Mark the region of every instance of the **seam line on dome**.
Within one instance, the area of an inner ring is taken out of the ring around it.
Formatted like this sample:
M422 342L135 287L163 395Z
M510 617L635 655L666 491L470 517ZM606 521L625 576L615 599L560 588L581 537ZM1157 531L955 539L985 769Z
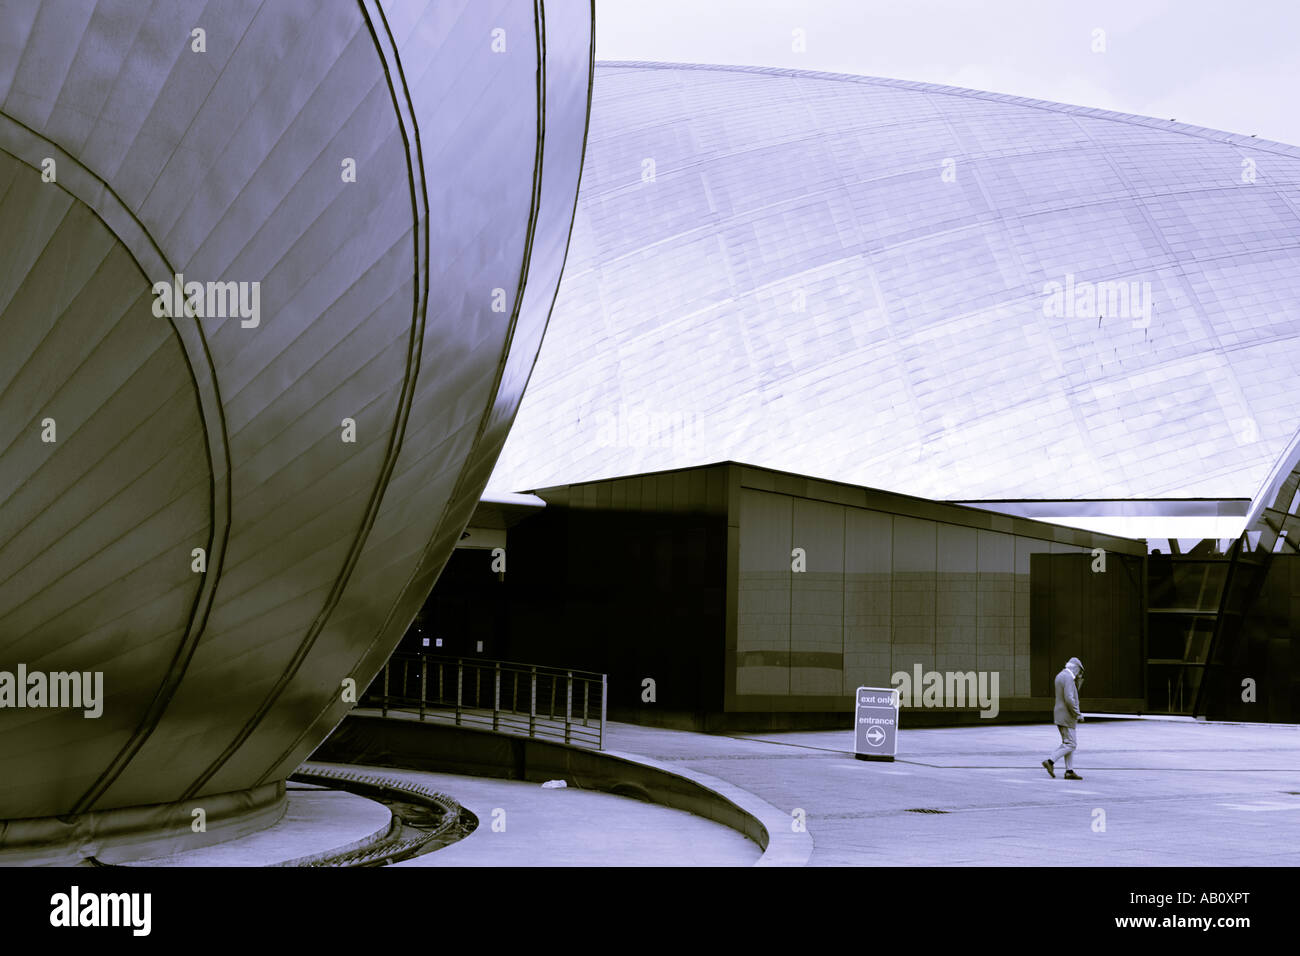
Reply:
M408 186L412 217L414 289L406 366L397 408L379 474L374 483L363 519L326 600L279 677L230 743L221 752L184 792L182 799L192 799L248 740L293 680L343 597L373 528L399 456L413 400L422 356L428 296L428 197L416 115L396 44L381 5L375 0L358 0L358 7L383 70L399 132L402 137L408 172ZM373 3L384 29L398 75L395 80L367 3ZM403 103L408 112L411 129L407 129Z
M216 371L201 323L181 325L178 316L168 319L181 348L197 400L209 475L209 534L207 542L208 565L192 603L183 636L154 695L129 738L70 811L75 814L89 811L121 774L157 726L183 678L204 631L220 582L229 537L231 508L230 463L226 421ZM65 171L56 185L90 210L131 257L147 282L151 272L143 260L153 260L152 268L169 278L175 271L150 231L116 192L111 185L54 142L7 113L0 111L0 144L20 150L4 150L32 168L41 168L21 153L21 141L42 145L46 155L53 151ZM207 375L197 374L200 361ZM218 473L218 462L225 469Z
M574 195L565 247L565 255L559 266L562 275L571 241L574 223L576 219L577 197L580 191L583 166L588 140L595 71L595 11L593 2L590 6L586 105L582 147L578 160L578 173L575 184ZM440 520L415 569L409 576L361 659L363 663L369 659L392 623L393 617L402 603L402 599L419 575L432 546L439 538ZM301 743L327 715L333 705L332 701L319 712L310 724L268 770L261 779L265 779L273 773L277 765L288 759ZM547 313L547 325L558 294L559 281L557 276L556 292ZM335 726L347 715L343 713L338 720L333 722ZM535 355L530 370L535 367L537 359ZM455 501L455 494L448 501Z

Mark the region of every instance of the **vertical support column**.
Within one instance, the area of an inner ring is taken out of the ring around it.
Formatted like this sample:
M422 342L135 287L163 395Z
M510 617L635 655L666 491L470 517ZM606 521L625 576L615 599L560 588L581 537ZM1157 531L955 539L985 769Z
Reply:
M531 688L530 697L529 736L535 736L536 724L537 671L535 666L531 668L530 683Z
M386 718L388 711L389 685L389 678L390 666L387 660L384 667L384 674L383 693L381 714Z
M463 660L458 659L457 668L457 685L456 696L455 723L458 727L461 723L461 714L463 699Z
M607 674L601 674L601 711L600 728L599 749L603 750L606 723L607 703Z

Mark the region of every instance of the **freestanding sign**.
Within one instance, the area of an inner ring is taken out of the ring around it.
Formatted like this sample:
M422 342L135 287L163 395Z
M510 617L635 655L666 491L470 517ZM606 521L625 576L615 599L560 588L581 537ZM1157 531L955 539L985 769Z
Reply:
M855 715L855 755L857 759L894 761L896 755L897 735L900 702L898 689L893 688L859 687L856 692Z

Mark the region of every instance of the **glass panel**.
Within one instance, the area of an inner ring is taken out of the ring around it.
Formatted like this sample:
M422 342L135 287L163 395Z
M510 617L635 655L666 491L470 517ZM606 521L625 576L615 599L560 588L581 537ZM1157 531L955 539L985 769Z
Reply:
M1159 614L1150 616L1148 634L1148 660L1203 662L1212 636L1216 618L1204 615Z
M1153 555L1149 561L1149 605L1152 609L1171 608L1217 611L1228 567L1227 559L1170 559Z
M1198 666L1153 664L1148 666L1148 705L1151 712L1158 713L1191 714L1203 670Z

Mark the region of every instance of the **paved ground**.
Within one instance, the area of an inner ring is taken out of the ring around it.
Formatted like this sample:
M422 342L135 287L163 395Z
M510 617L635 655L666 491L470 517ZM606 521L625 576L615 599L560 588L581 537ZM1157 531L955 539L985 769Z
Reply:
M814 846L812 865L1214 865L1300 865L1300 727L1232 725L1150 720L1092 721L1079 727L1078 783L1050 778L1039 764L1060 739L1052 725L1003 726L900 730L898 760L893 763L855 761L850 731L714 736L611 723L607 746L702 771L737 785L787 810L803 809ZM946 810L941 814L907 812L925 808Z
M1049 778L1039 764L1059 739L1050 725L900 730L898 759L893 764L854 760L851 731L710 735L611 723L606 746L718 778L750 792L804 821L813 842L812 865L1125 865L1300 866L1300 726L1206 724L1192 721L1092 720L1079 727L1078 782ZM689 813L604 793L466 776L374 768L377 774L409 777L450 794L479 817L479 828L463 841L403 864L417 866L750 865L760 856L758 847L736 831ZM281 823L263 833L144 865L259 865L347 843L387 827L388 810L350 793L304 791L291 792L289 812Z
M241 838L166 856L146 859L132 859L127 855L110 851L100 855L101 862L147 867L238 866L269 866L291 859L344 847L355 842L384 836L391 824L391 812L382 804L352 793L315 789L291 782L288 786L288 805L284 816L273 826Z
M689 813L616 795L573 789L545 789L539 784L458 775L373 768L376 773L413 780L446 792L479 818L479 826L466 839L395 866L749 866L759 859L761 848L735 830ZM494 821L504 822L504 829L494 829Z

